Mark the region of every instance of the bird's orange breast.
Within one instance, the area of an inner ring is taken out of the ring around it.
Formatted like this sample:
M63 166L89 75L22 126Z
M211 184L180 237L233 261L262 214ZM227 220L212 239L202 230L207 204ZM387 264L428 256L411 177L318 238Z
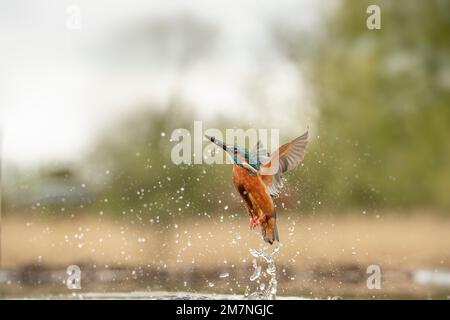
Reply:
M249 214L258 217L262 214L266 214L270 216L274 213L274 205L271 197L265 184L259 175L253 175L247 172L247 170L238 165L234 164L233 167L233 181L236 188L246 202L247 208L251 211Z

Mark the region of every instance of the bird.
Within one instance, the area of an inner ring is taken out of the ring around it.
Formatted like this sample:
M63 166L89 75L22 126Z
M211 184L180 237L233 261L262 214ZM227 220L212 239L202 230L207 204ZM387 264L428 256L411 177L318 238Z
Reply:
M230 156L233 161L232 179L233 183L243 202L250 219L250 229L254 229L260 225L263 240L271 245L276 241L280 242L277 224L277 214L274 202L274 199L278 197L283 185L283 181L282 176L286 171L291 170L298 166L304 159L306 146L308 142L309 128L305 133L280 147L271 154L269 154L261 141L258 141L256 145L250 150L236 145L228 145L212 136L204 134L207 139L222 149Z

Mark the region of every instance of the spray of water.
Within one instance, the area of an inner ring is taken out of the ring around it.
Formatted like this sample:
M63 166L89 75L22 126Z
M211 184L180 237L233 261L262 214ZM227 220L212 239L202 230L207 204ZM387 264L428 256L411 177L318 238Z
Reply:
M278 253L282 245L279 244L272 249L274 250L256 249L250 249L250 253L254 258L252 262L254 270L250 277L250 281L257 285L252 285L253 289L249 286L247 286L244 296L245 299L253 300L260 299L272 300L276 298L277 289L276 268L274 257L275 254Z

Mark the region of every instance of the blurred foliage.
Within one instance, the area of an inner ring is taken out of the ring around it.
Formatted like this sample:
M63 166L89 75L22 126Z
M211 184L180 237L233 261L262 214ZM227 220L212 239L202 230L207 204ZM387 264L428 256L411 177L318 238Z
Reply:
M448 141L450 132L450 1L400 1L344 1L327 22L323 34L305 44L303 35L284 33L280 41L281 47L306 75L319 111L318 138L310 145L309 154L305 162L306 170L298 172L309 190L302 195L309 202L319 198L324 206L336 208L360 207L365 208L389 207L394 208L428 207L450 209L450 149ZM367 9L370 3L381 7L381 30L370 30L366 29ZM305 45L310 46L311 50L305 50ZM304 59L311 62L305 66Z
M126 120L118 126L113 126L109 132L100 141L90 160L91 166L90 171L91 183L97 184L97 203L98 211L110 207L113 211L124 215L133 214L139 217L143 214L161 219L182 215L191 214L207 216L221 206L222 210L227 204L229 199L236 196L232 193L230 166L220 166L185 164L175 165L171 159L171 150L177 142L171 141L171 132L179 128L185 128L193 133L193 122L195 118L190 110L174 100L168 107L158 111L145 111ZM203 146L208 144L200 137Z
M445 210L450 208L450 149L448 141L450 134L450 1L347 1L342 2L324 22L324 29L316 32L314 37L284 29L280 32L274 32L276 43L306 79L319 112L318 123L312 125L313 135L303 167L286 174L289 181L279 203L287 203L290 209L310 210L331 209L335 210L422 207ZM151 108L111 126L85 163L80 164L81 177L75 177L63 170L51 173L52 181L61 177L70 194L79 189L81 184L96 198L85 200L86 207L93 203L98 212L122 214L144 220L144 214L159 219L191 214L202 216L224 212L228 207L243 210L238 197L232 186L230 166L216 165L174 165L169 157L175 142L170 141L171 132L177 128L185 128L191 131L196 116L184 102L175 99L163 108ZM369 4L378 4L381 8L382 30L366 29L367 9ZM248 127L237 119L227 119L222 116L214 123L204 124L204 130L208 127L223 128ZM282 136L282 143L294 137ZM33 184L28 180L19 187ZM290 128L281 135L293 132Z

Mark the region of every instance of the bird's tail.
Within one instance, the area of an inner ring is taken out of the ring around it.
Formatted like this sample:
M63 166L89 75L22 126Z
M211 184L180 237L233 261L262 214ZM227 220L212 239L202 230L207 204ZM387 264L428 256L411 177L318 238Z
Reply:
M278 230L277 223L276 224L276 219L275 217L274 226L274 237L276 241L280 242Z
M264 240L270 244L273 244L274 241L280 241L278 231L276 218L277 218L276 212L272 217L268 218L266 224L262 226L262 231Z

